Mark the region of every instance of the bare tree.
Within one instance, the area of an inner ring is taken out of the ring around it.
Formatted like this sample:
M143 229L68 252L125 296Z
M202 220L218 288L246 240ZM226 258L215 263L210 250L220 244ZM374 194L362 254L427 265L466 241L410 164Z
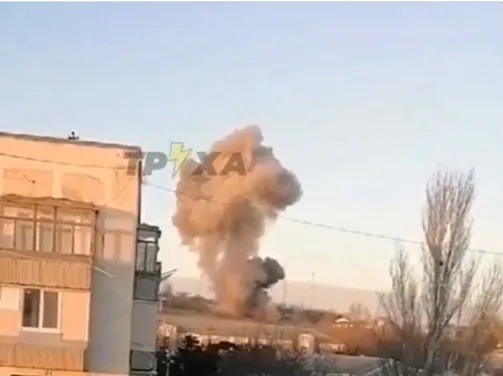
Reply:
M351 319L351 320L360 321L369 321L371 317L371 315L369 309L365 305L360 302L355 302L350 305L348 314Z
M391 351L395 359L392 374L405 375L417 373L420 368L423 375L428 376L453 370L467 376L478 375L485 359L492 318L498 313L502 305L503 275L500 264L495 263L491 270L482 278L481 289L477 291L476 277L481 260L469 252L472 224L470 212L474 199L474 177L471 171L466 174L455 172L437 172L426 188L426 204L423 216L423 229L425 240L422 249L422 279L416 279L412 273L411 264L403 249L399 247L396 259L391 266L392 293L381 296L381 302L387 314L393 334ZM457 332L453 340L451 329L456 322L458 328L462 322L466 322L468 327L461 337Z
M397 255L390 267L390 273L392 280L392 289L390 294L381 294L381 303L388 317L386 322L387 330L380 334L379 346L382 350L382 355L391 360L384 364L385 373L392 375L415 375L420 368L422 357L418 351L421 347L421 322L420 295L417 283L412 273L408 256L402 247L397 243Z

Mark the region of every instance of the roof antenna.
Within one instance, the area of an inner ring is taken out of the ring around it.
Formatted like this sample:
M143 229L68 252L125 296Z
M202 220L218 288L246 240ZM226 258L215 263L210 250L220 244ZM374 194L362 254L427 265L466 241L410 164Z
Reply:
M73 130L70 134L69 136L68 134L68 140L79 140L79 138L75 133Z

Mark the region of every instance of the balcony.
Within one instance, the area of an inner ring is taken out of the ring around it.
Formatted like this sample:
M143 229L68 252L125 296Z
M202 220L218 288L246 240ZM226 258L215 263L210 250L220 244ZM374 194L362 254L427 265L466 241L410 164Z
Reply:
M157 302L158 300L158 295L159 287L161 280L161 272L160 267L156 267L156 273L148 273L141 271L137 271L135 275L134 288L134 299ZM156 263L160 265L162 263Z
M83 256L72 259L61 260L56 257L47 257L55 255L49 255L37 254L33 252L25 252L13 251L8 253L4 253L0 252L0 284L28 285L52 288L91 289L92 263L92 258Z
M28 368L35 368L51 370L74 371L84 371L84 367L85 349L81 348L40 346L36 345L16 344L6 344L0 343L0 366Z
M96 212L91 205L61 199L45 198L28 198L14 195L0 196L0 284L34 285L43 287L58 288L90 289L95 232L95 220Z
M134 299L157 302L158 300L158 292L161 276L161 263L157 261L157 257L159 249L159 239L161 235L161 231L158 227L145 224L140 224L138 234L135 272Z

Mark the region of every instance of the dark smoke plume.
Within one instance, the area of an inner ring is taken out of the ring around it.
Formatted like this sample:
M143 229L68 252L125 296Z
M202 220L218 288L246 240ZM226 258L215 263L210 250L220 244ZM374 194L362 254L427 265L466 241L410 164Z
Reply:
M285 277L284 270L276 260L269 258L261 259L258 254L260 240L268 224L277 217L278 213L298 201L301 196L301 187L295 175L284 168L274 156L272 149L262 145L263 138L259 126L250 126L234 132L220 141L215 142L211 149L221 154L211 163L218 174L194 174L195 171L201 171L201 164L190 159L182 168L177 189L177 208L173 220L183 243L199 254L199 265L203 272L210 278L220 310L227 313L237 315L252 315L266 319L273 310L266 289ZM246 173L232 172L221 175L230 159L237 155L243 162Z

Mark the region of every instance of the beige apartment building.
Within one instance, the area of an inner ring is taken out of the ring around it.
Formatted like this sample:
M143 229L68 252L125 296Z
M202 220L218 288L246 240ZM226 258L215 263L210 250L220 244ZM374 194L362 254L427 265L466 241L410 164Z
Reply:
M161 266L157 260L158 242L161 233L157 227L140 224L142 171L140 162L131 172L125 153L140 153L139 147L5 133L0 133L0 376L143 375L153 370L158 306L157 295Z

